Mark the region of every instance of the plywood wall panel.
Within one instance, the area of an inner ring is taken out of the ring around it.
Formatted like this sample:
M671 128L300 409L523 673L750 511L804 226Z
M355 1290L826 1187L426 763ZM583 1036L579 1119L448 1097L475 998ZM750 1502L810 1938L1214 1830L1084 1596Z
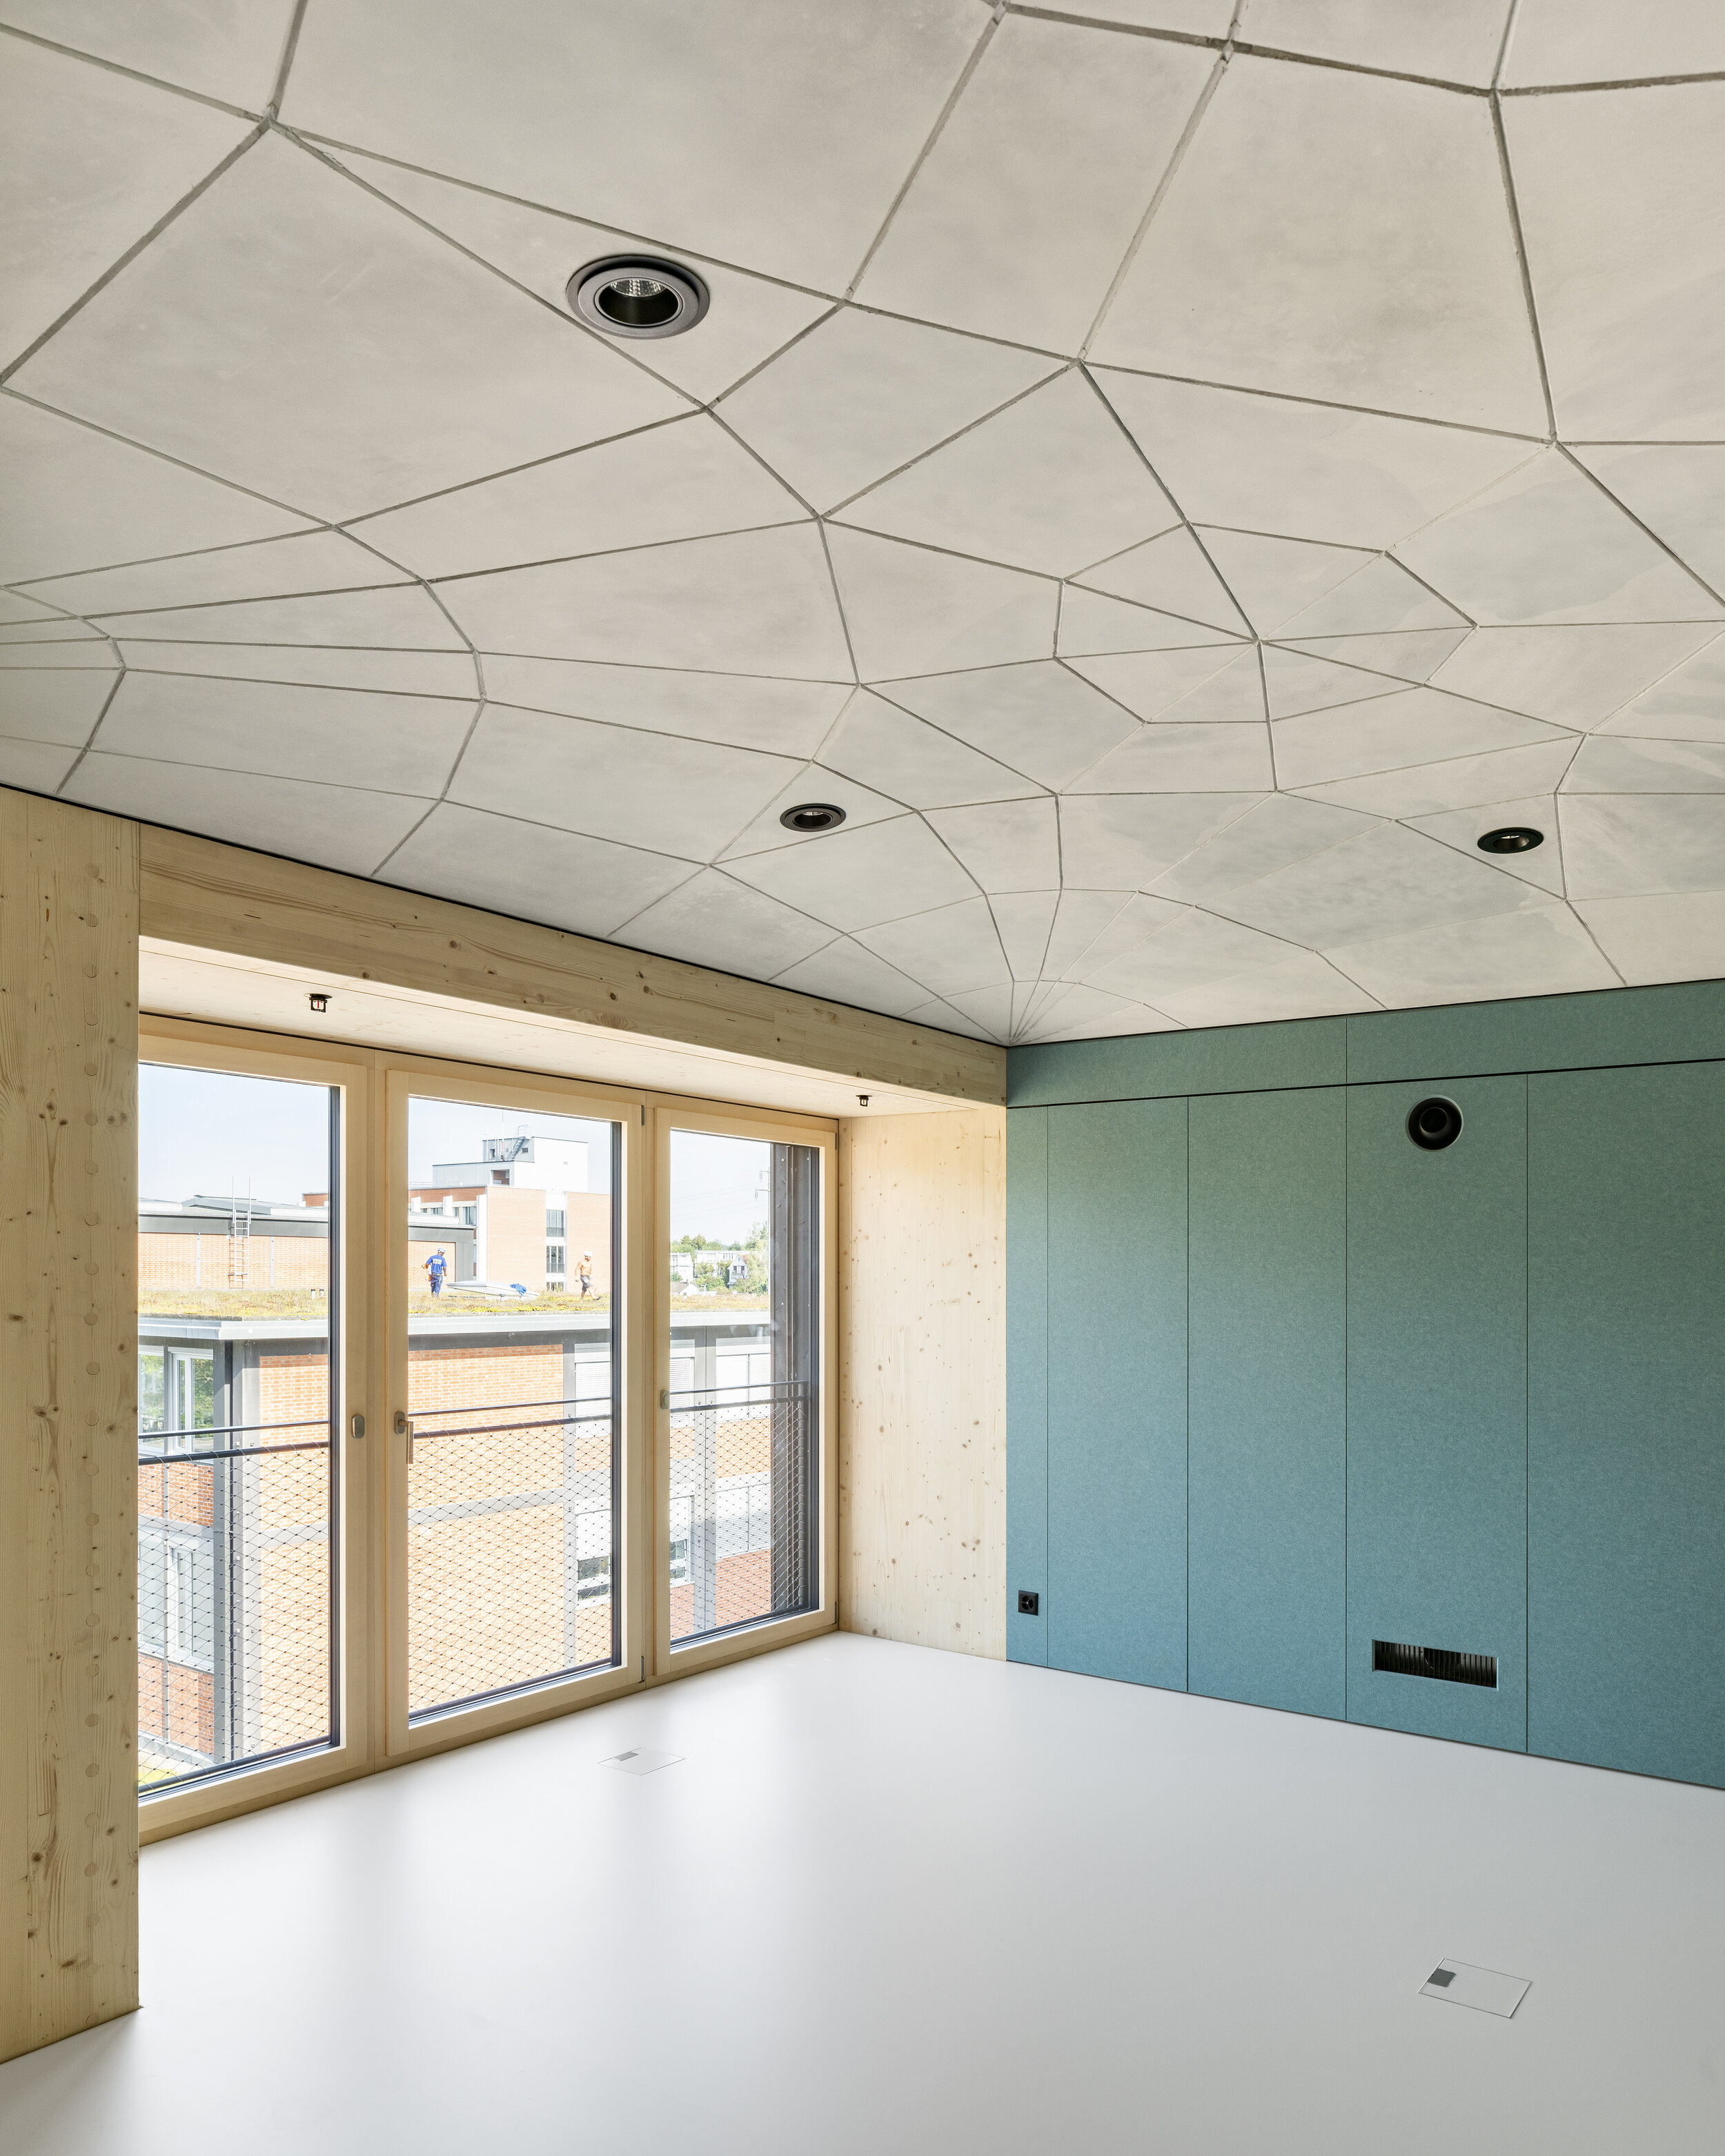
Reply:
M841 1623L845 1630L1001 1659L1005 1652L1004 1111L995 1107L946 1113L850 1119L841 1124L839 1245Z
M136 826L67 806L0 790L0 2059L28 2051L128 2011L137 2005L136 1728Z

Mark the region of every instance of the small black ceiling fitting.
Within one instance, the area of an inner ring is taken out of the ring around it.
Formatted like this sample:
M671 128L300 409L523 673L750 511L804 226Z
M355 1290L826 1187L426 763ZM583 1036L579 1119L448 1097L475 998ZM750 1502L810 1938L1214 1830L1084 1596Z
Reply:
M1407 1118L1408 1136L1417 1147L1428 1151L1442 1150L1454 1142L1462 1131L1462 1113L1454 1102L1440 1096L1430 1096L1416 1103Z
M1507 826L1495 829L1482 834L1476 841L1478 849L1496 855L1512 855L1529 851L1543 844L1544 834L1531 827Z
M781 814L779 821L784 828L795 832L808 834L824 832L835 829L845 822L846 813L843 808L831 803L809 803L791 807Z
M310 1007L312 1012L321 1014L326 1012L329 1007L330 998L327 993L316 992L309 993Z
M655 257L617 255L598 259L576 271L567 285L567 302L578 317L609 335L629 338L660 338L680 334L694 326L707 311L711 295L702 278L685 265Z

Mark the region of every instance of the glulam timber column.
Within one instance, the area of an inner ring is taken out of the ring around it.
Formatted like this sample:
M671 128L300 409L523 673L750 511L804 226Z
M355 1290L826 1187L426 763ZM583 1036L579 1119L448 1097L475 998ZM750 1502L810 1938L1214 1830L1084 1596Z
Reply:
M133 2010L137 2005L136 1535L137 943L137 827L130 823L0 788L0 2060L33 2049Z

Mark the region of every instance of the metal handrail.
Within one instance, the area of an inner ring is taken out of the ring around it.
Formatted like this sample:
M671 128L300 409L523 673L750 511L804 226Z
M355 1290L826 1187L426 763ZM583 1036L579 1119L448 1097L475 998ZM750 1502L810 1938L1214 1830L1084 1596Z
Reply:
M666 1396L667 1401L687 1400L716 1394L740 1392L762 1394L780 1391L805 1391L814 1389L816 1381L811 1378L773 1381L764 1383L685 1389L669 1391Z
M318 1440L303 1440L299 1443L213 1450L193 1453L148 1453L139 1451L138 1466L179 1466L202 1465L217 1460L279 1453L331 1450L334 1435Z
M488 1425L471 1425L434 1431L419 1429L418 1415L409 1416L414 1444L454 1435L501 1434L516 1430L567 1427L579 1424L614 1420L613 1409L608 1409L586 1415L547 1417ZM433 1411L449 1413L455 1410Z
M501 1408L511 1409L579 1404L581 1396L564 1395L534 1401L496 1404ZM412 1410L416 1419L421 1415L439 1415L475 1411L471 1406L442 1409L430 1408Z
M206 1426L138 1433L140 1438L218 1436L241 1434L259 1430L325 1426L331 1419L326 1416L293 1421L282 1421L266 1424Z

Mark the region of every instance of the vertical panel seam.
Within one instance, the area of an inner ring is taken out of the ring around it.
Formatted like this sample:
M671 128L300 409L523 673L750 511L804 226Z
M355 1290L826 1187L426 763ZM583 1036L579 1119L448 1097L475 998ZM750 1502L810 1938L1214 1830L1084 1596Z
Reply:
M1350 1421L1351 1222L1349 1178L1351 1168L1351 1089L1343 1086L1343 1720L1350 1719L1351 1640L1349 1502L1351 1494ZM1344 1019L1344 1025L1351 1030L1351 1019Z

